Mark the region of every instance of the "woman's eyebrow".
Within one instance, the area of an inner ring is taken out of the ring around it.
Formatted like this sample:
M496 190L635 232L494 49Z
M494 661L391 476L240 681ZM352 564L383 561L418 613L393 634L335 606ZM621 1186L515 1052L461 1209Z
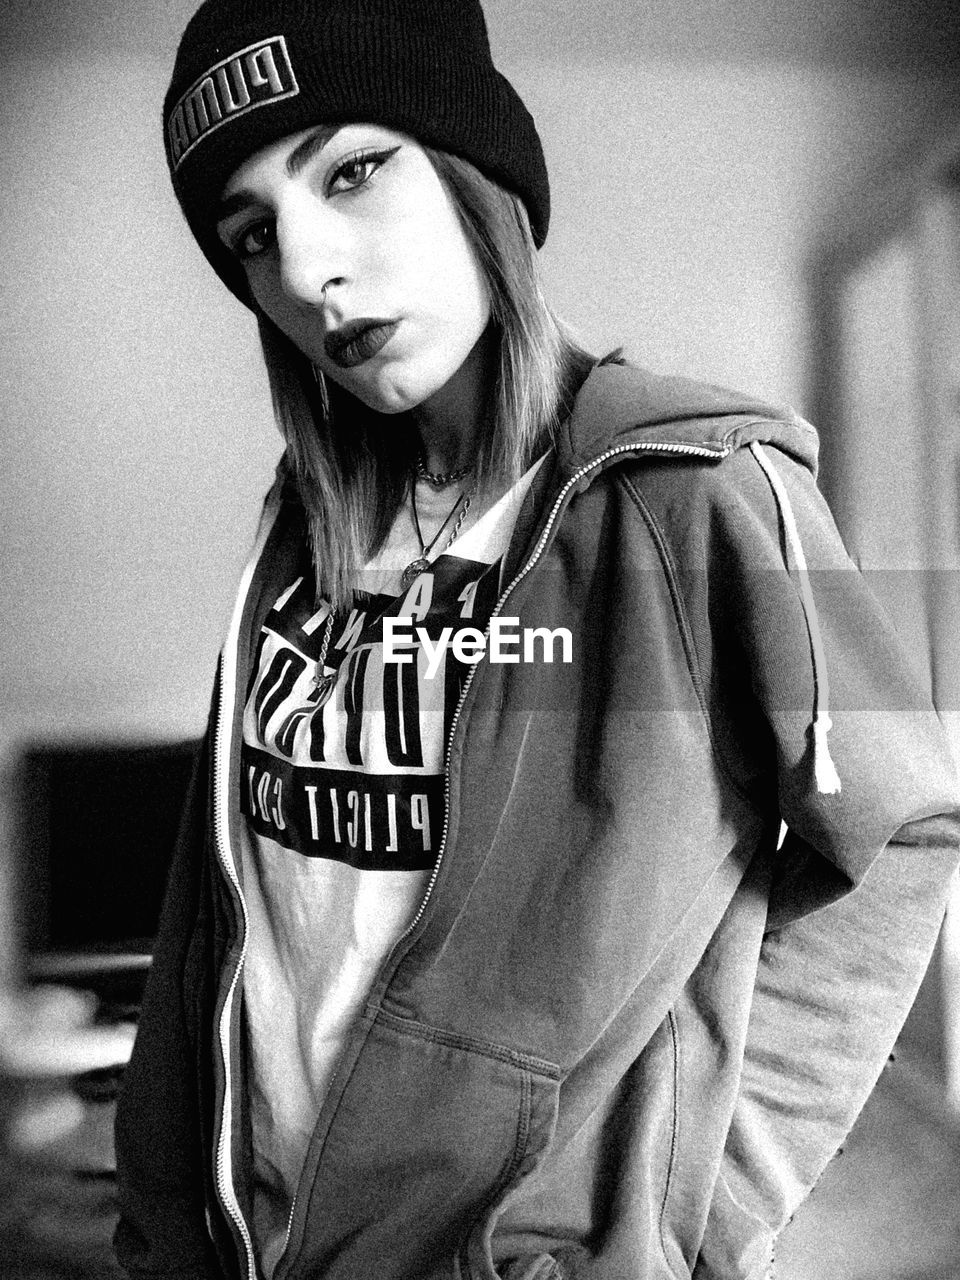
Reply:
M320 126L314 130L291 152L285 163L285 169L289 177L295 177L306 165L344 126ZM249 191L240 189L221 200L218 204L215 217L217 222L222 221L248 205L257 203L257 197Z
M215 222L219 223L225 220L235 213L249 205L256 203L256 196L250 192L242 189L222 199L218 203L215 215Z
M305 166L344 126L321 126L311 132L293 151L287 159L285 166L288 176L295 177Z

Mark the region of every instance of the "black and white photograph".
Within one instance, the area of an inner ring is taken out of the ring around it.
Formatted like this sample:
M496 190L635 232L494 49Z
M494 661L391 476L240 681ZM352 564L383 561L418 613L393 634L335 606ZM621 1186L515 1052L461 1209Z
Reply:
M0 1277L4 1280L960 1280L960 11L953 0L705 0L0 0L2 561L0 724Z

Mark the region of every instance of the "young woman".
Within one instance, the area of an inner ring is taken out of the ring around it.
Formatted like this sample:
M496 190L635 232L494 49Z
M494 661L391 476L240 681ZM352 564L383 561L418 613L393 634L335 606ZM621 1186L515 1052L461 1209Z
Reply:
M814 483L815 433L797 417L737 395L590 358L560 329L540 294L535 251L548 232L549 188L534 122L491 62L482 12L473 0L207 0L185 31L164 110L171 176L190 226L216 272L258 318L285 448L222 654L209 733L174 863L140 1029L119 1109L120 1261L132 1275L334 1280L759 1280L769 1269L774 1240L850 1127L889 1053L933 947L958 846L957 793L938 724L842 547Z

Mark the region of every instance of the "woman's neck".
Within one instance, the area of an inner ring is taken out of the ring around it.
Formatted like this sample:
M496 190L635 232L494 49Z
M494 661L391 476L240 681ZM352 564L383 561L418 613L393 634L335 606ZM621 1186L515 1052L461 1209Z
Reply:
M450 472L469 465L475 461L487 423L493 375L495 341L488 330L478 341L462 365L448 382L414 411L413 418L421 441L425 466L431 472Z

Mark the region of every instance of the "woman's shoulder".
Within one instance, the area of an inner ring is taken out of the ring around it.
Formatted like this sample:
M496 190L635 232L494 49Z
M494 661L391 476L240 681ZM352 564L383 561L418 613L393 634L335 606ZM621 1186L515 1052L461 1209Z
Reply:
M583 385L559 448L568 455L567 468L583 474L584 483L622 481L633 496L670 524L684 524L725 513L733 520L746 509L768 508L773 485L816 491L818 436L813 427L789 407L770 403L746 393L691 380L655 374L628 364L600 364Z

